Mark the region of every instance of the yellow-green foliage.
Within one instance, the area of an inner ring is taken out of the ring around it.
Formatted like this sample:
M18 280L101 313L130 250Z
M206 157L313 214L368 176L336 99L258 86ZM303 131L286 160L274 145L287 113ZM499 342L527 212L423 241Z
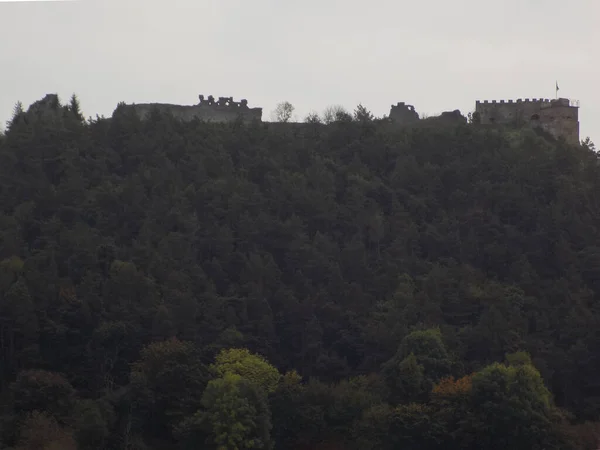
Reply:
M286 372L282 377L282 382L286 385L291 386L295 386L299 385L302 381L302 379L301 375L299 375L297 371L293 369L293 370Z
M497 400L502 399L518 399L529 408L533 408L539 413L548 409L552 406L552 401L551 394L545 386L539 371L533 366L529 364L514 365L508 366L498 363L493 363L474 375L472 379L472 386L474 398L486 399L491 396Z
M214 442L219 450L224 449L238 450L255 447L252 432L255 425L253 418L256 414L255 410L242 395L239 389L241 376L227 372L223 377L210 381L204 394L202 400L206 410L205 419L212 431Z
M4 260L0 264L2 267L15 273L19 274L22 272L24 267L24 263L22 259L17 256L13 256Z
M222 377L226 374L236 374L246 379L267 392L273 392L276 388L281 376L277 369L269 363L266 359L259 355L253 354L249 350L241 348L223 349L217 356L215 362L211 367L213 371L217 376Z

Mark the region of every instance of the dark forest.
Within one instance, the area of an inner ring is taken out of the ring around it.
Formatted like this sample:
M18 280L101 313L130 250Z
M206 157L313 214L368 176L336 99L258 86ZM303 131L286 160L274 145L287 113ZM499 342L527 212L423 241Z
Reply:
M18 450L107 450L252 449L331 450L454 449L595 450L600 428L600 160L590 141L574 147L534 131L489 129L473 124L395 128L359 107L355 114L339 113L331 123L184 123L158 112L143 121L119 106L111 118L83 119L77 97L46 109L17 107L0 141L0 448Z

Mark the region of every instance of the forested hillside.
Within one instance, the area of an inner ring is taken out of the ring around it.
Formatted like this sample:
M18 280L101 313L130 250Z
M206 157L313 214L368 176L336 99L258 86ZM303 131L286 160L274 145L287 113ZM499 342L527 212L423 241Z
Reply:
M470 125L397 129L366 114L340 115L332 124L228 124L184 123L157 113L144 123L120 107L112 119L83 120L76 98L67 104L17 109L0 142L0 448L13 449L343 449L595 449L600 409L600 158L589 146L571 147L530 131L498 131Z

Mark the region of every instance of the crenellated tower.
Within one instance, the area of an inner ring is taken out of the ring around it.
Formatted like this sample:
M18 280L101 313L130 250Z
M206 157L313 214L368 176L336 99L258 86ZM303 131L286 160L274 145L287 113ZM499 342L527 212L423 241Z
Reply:
M475 119L483 125L505 125L528 126L540 128L548 132L556 138L562 137L568 142L575 145L579 144L579 122L578 117L579 101L563 98L553 99L537 98L527 99L491 101L476 101Z

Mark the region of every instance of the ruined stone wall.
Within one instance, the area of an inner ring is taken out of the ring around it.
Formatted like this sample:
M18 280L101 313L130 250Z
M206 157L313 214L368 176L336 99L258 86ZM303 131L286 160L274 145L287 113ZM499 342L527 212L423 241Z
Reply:
M440 115L436 116L432 116L422 120L424 121L441 125L456 125L465 124L468 122L467 117L463 116L459 110L455 110L451 111L443 111Z
M539 127L547 131L556 138L562 137L570 143L579 145L578 105L568 99L558 99L554 100L546 99L517 99L519 100L482 101L477 101L475 111L479 123L486 125L499 124Z
M467 123L467 118L461 114L459 110L447 111L443 112L439 115L425 118L420 118L413 105L408 105L403 102L399 102L395 105L392 105L389 116L389 122L395 126L403 126L407 125L420 127L421 126L453 126Z
M198 105L179 105L155 103L127 105L128 108L132 108L138 115L142 119L146 118L154 108L158 111L171 114L175 117L183 121L190 121L196 118L204 121L218 123L233 122L239 119L245 122L262 121L262 108L249 108L245 99L238 102L234 102L232 97L221 97L215 102L213 95L205 99L203 95L199 95L200 101Z
M417 122L420 120L419 115L415 110L413 105L407 105L403 102L398 102L397 105L392 105L390 110L389 119L393 122L399 124L408 124Z

